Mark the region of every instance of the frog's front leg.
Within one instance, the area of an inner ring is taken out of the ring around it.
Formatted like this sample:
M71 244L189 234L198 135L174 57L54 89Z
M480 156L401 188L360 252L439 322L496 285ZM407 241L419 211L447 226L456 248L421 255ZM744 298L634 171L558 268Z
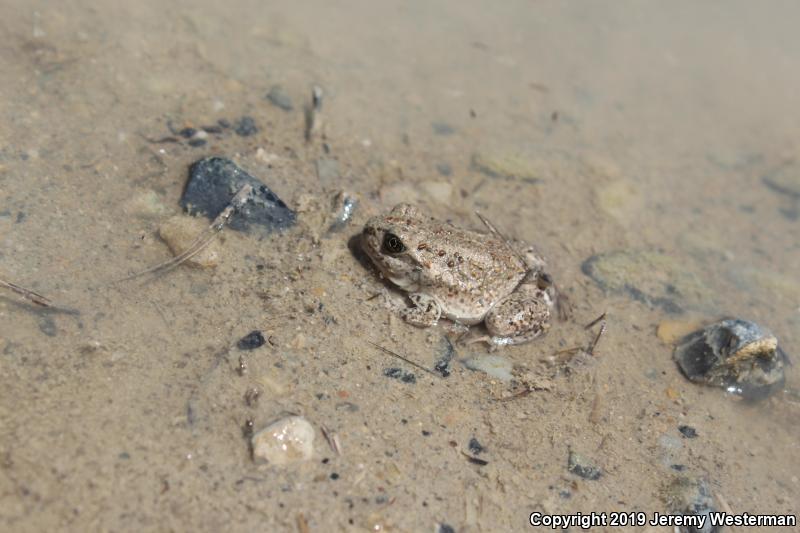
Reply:
M402 310L401 315L404 320L413 325L419 327L428 327L436 325L441 315L441 306L434 298L428 295L420 293L412 293L407 295L414 306Z
M528 289L518 290L496 304L487 314L485 318L485 325L491 338L490 342L495 346L521 344L532 340L539 336L549 328L550 312L552 304L543 291L533 286Z

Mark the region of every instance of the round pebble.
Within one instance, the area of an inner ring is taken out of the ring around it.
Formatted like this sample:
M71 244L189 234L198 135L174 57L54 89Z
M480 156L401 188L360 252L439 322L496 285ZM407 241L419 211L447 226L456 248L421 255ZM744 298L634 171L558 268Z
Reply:
M208 225L204 220L186 215L177 215L164 222L159 228L159 234L176 256L187 250L195 241L197 237L207 229ZM219 241L214 240L198 253L186 261L187 264L204 268L216 267L220 259Z
M298 416L292 416L276 421L253 435L252 440L253 457L256 462L273 464L278 466L310 460L313 455L313 443L315 435L314 428L305 418Z

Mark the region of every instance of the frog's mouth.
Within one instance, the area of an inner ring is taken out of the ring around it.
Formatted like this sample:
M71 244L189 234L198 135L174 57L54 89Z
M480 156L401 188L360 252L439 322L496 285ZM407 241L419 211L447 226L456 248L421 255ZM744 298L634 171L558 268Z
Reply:
M419 284L415 276L410 272L403 275L398 275L397 271L404 268L393 269L393 258L387 257L381 254L376 249L373 242L369 242L371 238L375 241L375 237L364 235L363 249L377 270L380 276L399 288L408 291L416 290ZM405 264L398 262L400 267L405 267Z
M408 291L412 291L416 290L419 284L413 273L408 273L404 275L399 275L392 270L391 259L381 256L375 256L368 251L367 253L382 277L386 279L399 288Z

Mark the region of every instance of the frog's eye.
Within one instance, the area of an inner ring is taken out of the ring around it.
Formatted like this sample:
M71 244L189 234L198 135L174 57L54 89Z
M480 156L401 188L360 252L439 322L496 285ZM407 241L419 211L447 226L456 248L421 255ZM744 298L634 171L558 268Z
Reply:
M386 233L383 240L382 248L385 253L394 255L402 253L406 249L404 245L399 237L391 233Z

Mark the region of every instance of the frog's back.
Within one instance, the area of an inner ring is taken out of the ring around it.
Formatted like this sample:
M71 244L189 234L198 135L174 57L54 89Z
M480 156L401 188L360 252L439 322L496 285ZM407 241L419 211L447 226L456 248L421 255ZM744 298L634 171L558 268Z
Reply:
M492 235L459 229L449 225L443 225L435 230L436 238L434 242L447 243L447 246L434 247L426 251L435 274L428 277L425 284L427 291L439 300L447 317L465 322L480 321L489 309L499 300L512 293L526 275L528 267L509 247L506 243Z

